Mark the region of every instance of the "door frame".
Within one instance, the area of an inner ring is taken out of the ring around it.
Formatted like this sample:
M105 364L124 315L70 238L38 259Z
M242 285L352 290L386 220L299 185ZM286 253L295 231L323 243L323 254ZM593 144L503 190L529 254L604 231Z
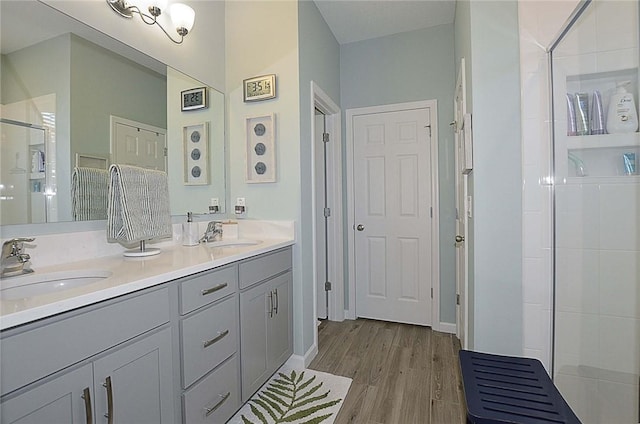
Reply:
M447 327L441 325L439 312L440 308L440 275L439 258L440 240L439 231L438 146L437 100L428 100L349 109L346 110L346 141L347 199L347 226L349 233L347 240L348 268L349 269L348 304L345 314L347 319L353 319L357 318L356 303L355 247L354 162L353 120L355 116L407 110L429 108L431 131L431 206L433 210L433 216L431 220L431 232L432 236L431 245L432 250L431 261L433 295L431 299L431 328L439 331L443 330L448 331Z
M327 244L329 248L329 280L332 284L332 288L329 292L329 321L341 321L345 320L344 307L344 264L343 243L344 237L343 230L342 163L341 108L312 80L310 86L310 117L311 127L310 137L311 143L315 142L315 109L320 110L325 116L325 130L329 135L330 140L327 147L327 195L331 211L331 219L327 221L328 233ZM312 217L313 273L313 318L317 321L317 289L318 285L317 276L317 242L316 225L317 219L325 219L316 215L316 189L315 172L311 172L312 198ZM311 163L315 164L315 149L311 145ZM314 339L316 347L318 332L317 325L314 325Z

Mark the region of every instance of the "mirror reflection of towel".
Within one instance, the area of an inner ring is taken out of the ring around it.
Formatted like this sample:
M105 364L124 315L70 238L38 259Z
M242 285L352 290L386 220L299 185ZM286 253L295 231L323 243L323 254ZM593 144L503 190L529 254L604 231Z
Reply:
M132 166L113 164L109 170L109 191L107 217L107 238L109 242L119 242L123 244L128 244L147 240L172 237L172 229L169 200L167 172L146 169Z
M103 220L107 218L108 182L109 172L105 169L101 169L81 167L77 167L73 169L72 178L71 194L72 202L72 213L74 221Z

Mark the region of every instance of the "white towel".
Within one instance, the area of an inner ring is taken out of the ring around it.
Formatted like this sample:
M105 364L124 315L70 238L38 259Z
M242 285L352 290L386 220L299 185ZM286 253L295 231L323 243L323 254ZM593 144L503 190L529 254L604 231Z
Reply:
M107 238L109 242L119 242L123 244L128 244L146 240L171 237L172 233L167 174L161 171L152 170L131 166L113 164L109 170L109 194L107 226Z
M72 201L72 212L74 221L99 220L103 220L107 218L108 180L109 172L105 169L101 169L81 167L77 167L73 169L71 193Z

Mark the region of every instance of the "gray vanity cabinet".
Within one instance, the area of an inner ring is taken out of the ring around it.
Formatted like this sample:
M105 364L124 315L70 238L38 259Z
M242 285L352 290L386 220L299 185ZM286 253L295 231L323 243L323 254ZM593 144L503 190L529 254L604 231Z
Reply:
M116 422L147 423L151 424L172 422L173 407L171 403L172 390L171 361L171 338L170 329L165 329L120 348L115 348L105 356L71 371L62 374L2 403L2 424L35 423L67 423ZM111 421L106 416L114 417Z
M95 423L128 422L157 424L174 422L172 344L168 310L168 291L164 289L126 296L28 325L3 332L0 362L2 372L0 414L0 423Z
M93 405L91 397L94 393L92 385L93 378L92 367L89 363L79 368L61 375L50 381L41 384L1 404L1 423L6 424L39 423L65 423L74 424L94 422ZM92 419L87 418L87 412ZM85 395L87 400L85 405Z
M214 424L226 422L240 406L239 366L238 355L239 342L238 309L238 264L234 264L207 271L178 280L180 312L178 319L180 339L181 399L183 406L183 422L189 424Z
M242 399L245 403L287 359L292 354L292 292L291 249L287 248L240 264L240 282L241 286L240 301L241 352L242 388ZM256 283L258 278L263 278Z

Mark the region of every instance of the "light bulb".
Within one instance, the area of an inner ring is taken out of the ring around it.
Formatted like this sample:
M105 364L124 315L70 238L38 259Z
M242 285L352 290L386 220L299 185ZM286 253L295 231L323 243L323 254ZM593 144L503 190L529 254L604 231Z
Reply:
M183 36L187 34L192 28L194 24L195 16L195 11L190 7L184 4L180 3L175 3L170 6L170 13L171 19L178 33Z

